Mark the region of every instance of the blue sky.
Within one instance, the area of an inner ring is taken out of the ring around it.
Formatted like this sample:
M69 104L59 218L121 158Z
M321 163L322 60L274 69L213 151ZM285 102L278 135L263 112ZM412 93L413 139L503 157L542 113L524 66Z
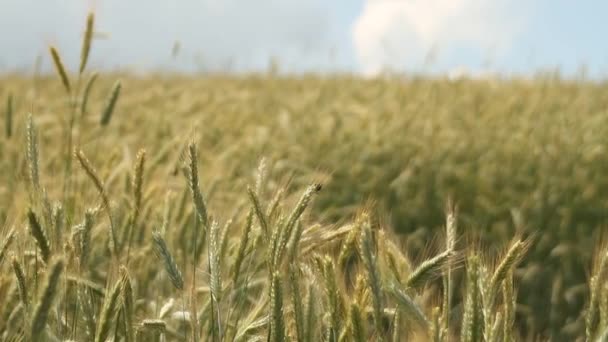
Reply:
M561 0L209 0L0 0L0 71L31 70L37 55L42 55L45 71L50 69L47 47L51 44L58 47L68 65L77 66L83 25L88 10L96 11L96 28L101 38L94 42L91 67L101 69L125 68L148 70L161 68L185 71L215 70L226 71L257 71L266 69L272 56L279 62L281 70L289 72L313 71L320 72L341 71L372 74L385 70L442 73L464 68L472 72L531 73L541 70L560 68L564 74L576 74L584 64L592 77L608 76L608 43L605 38L608 31L608 2L596 0L567 1ZM171 50L177 40L181 50L176 58L172 58Z

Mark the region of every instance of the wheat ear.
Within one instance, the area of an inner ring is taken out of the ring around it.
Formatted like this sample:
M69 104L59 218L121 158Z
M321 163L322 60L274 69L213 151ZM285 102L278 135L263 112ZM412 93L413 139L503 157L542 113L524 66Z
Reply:
M83 73L86 67L90 52L93 34L94 28L94 13L89 13L87 16L86 26L84 34L83 41L81 49L80 61L79 72L81 74Z
M64 87L68 93L71 93L71 87L69 79L61 58L56 48L52 46L49 49L56 71L58 74Z

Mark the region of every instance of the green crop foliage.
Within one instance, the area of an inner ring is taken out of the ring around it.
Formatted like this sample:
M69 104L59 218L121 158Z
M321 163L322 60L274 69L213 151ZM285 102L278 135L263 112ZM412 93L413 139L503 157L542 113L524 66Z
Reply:
M601 231L608 219L608 85L562 79L557 75L542 75L529 79L451 79L390 76L368 79L345 75L280 77L273 74L184 76L163 74L95 73L86 69L91 40L80 67L63 65L55 47L52 56L58 75L31 78L25 75L0 75L0 97L6 105L5 135L0 138L0 303L0 340L148 341L153 340L222 341L274 340L325 341L375 340L494 341L597 339L608 335L608 289L606 285L606 249Z

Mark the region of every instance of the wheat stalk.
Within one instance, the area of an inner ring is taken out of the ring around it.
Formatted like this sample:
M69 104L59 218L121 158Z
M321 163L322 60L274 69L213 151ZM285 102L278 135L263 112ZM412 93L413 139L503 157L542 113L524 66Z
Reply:
M51 267L42 296L35 309L32 317L33 317L31 325L30 336L30 341L36 342L42 340L43 335L51 307L56 296L60 278L64 268L64 261L61 259L57 259Z
M308 288L308 294L306 307L305 312L305 336L304 341L311 342L315 340L316 322L316 316L317 312L316 301L315 288L312 282L310 282Z
M114 319L118 306L118 301L121 291L124 279L117 280L112 289L108 294L107 292L99 315L99 319L96 331L95 342L105 342L110 333L112 320Z
M296 264L291 263L288 270L289 272L289 283L291 291L291 295L296 331L297 341L304 341L305 333L304 329L305 325L304 318L304 311L301 294L300 287L300 277L299 270Z
M245 227L241 234L241 238L238 246L237 253L234 263L233 274L233 284L238 285L238 281L240 276L241 271L241 267L244 260L246 251L248 247L252 225L253 217L253 212L254 211L250 210L246 218Z
M503 282L503 320L504 324L503 331L503 340L507 342L511 342L513 340L511 334L515 320L516 300L516 296L515 291L513 285L513 280L512 269Z
M122 303L122 307L124 315L124 322L126 333L127 341L135 341L135 336L133 319L135 308L135 301L131 279L127 270L124 266L120 269L122 284L121 293Z
M285 329L283 308L283 304L282 283L280 274L276 272L272 275L271 284L271 292L270 296L271 300L271 328L269 331L270 340L278 342L285 342Z
M289 245L288 258L288 263L291 264L295 263L298 257L299 246L301 238L304 228L303 224L299 221L298 222L293 233L293 236Z
M350 306L350 322L352 333L352 337L353 341L358 342L363 342L368 340L367 335L365 329L365 325L362 316L361 310L359 306L356 302L352 302Z
M429 334L432 342L439 342L443 341L443 337L441 324L440 319L440 308L438 307L434 307L432 313L432 324L431 329ZM446 340L450 337L446 336ZM445 327L442 328L445 330Z

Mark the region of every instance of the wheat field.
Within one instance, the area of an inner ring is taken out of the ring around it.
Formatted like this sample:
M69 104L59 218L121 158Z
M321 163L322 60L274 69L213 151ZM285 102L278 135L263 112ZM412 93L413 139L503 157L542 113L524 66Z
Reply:
M93 50L94 15L87 19L79 66L63 65L60 51L51 46L47 57L57 72L52 75L0 75L0 98L5 100L0 141L0 293L0 334L2 341L601 341L608 340L608 250L603 233L608 215L608 84L543 75L530 79L460 79L390 76L367 79L345 75L204 75L97 73L86 66Z

